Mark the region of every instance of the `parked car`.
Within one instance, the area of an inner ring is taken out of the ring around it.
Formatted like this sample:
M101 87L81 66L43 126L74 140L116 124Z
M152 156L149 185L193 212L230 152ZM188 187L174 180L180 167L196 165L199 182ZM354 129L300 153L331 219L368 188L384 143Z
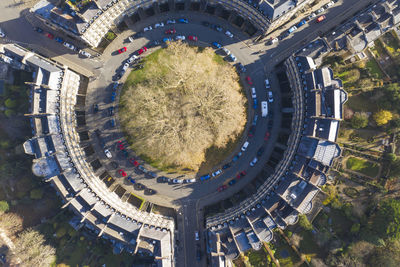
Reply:
M176 35L175 40L183 40L181 41L185 40L185 36L177 36Z
M236 66L238 71L241 73L242 73L246 72L246 69L242 63L238 63Z
M257 152L257 156L260 157L262 156L265 150L265 149L263 146L259 148Z
M140 165L138 161L137 161L133 158L129 158L129 162L135 167L138 167Z
M253 109L257 110L258 106L258 102L257 98L254 98L253 101Z
M229 187L226 185L222 185L216 189L218 190L216 191L221 192L227 189Z
M231 54L226 58L229 60L233 62L234 62L238 59L232 54Z
M111 127L115 127L116 123L115 124L115 119L111 119L109 122Z
M254 100L256 97L257 97L255 88L253 86L251 89L251 95Z
M180 18L182 19L178 19L178 21L179 23L188 24L188 19L184 18Z
M230 165L232 164L228 163L224 165L223 165L222 169L224 170L229 168L232 166Z
M239 152L238 154L233 157L232 162L235 162L241 157L242 153L243 152Z
M199 233L198 231L195 231L195 240L198 241L200 240Z
M233 34L229 31L226 31L225 33L228 37L233 38Z
M54 39L54 35L50 33L47 33L44 35L50 39Z
M72 50L76 50L76 47L73 45L67 42L64 42L63 45L69 49Z
M157 178L157 174L154 172L150 171L146 173L153 178Z
M147 31L151 31L152 29L152 27L150 26L146 27L145 27L143 31L146 32Z
M268 141L270 136L270 134L267 130L266 134L265 132L264 141ZM272 120L271 119L271 121L272 121Z
M212 173L212 177L215 177L221 174L222 172L222 170L220 169Z
M173 19L169 19L169 21L168 19L166 23L169 24L174 24L177 22Z
M137 183L136 182L130 175L129 177L128 175L127 180L133 184Z
M210 179L212 177L208 174L202 176L201 175L200 180L203 181Z
M163 37L163 42L165 43L170 42L173 40L169 37L165 37L164 39Z
M236 175L236 179L239 179L245 176L246 176L247 172L246 174L246 171L242 170L244 171L242 171Z
M173 28L167 30L166 29L165 34L175 34L176 32L177 31Z
M255 126L256 126L258 119L258 114L255 114L253 120L252 125Z
M305 19L301 20L297 25L297 28L299 28L306 24L306 20Z
M39 27L34 27L34 31L38 32L39 33L43 33L43 29L42 29Z
M144 173L147 173L148 171L144 166L140 165L136 168L138 169Z
M213 42L212 45L216 48L218 49L222 47L221 44L220 44L217 42Z
M222 47L222 49L226 55L230 55L231 53L228 49L224 47L223 49Z
M121 176L126 177L127 176L126 172L122 169L119 169L118 172Z
M91 56L91 54L83 50L79 50L79 54L80 54L88 58L92 57Z
M108 112L109 116L113 116L114 112L114 107L112 106L108 108Z
M172 182L176 184L182 184L183 182L183 180L177 179L173 179Z
M292 26L291 29L290 27L288 31L287 31L289 34L295 31L296 29L297 31L297 27L296 26Z
M193 41L198 41L198 37L196 36L189 35L188 38L188 40Z
M202 21L202 23L201 24L206 27L209 27L210 25L211 24L207 21Z
M211 28L219 32L222 32L223 30L223 28L219 25L215 25L213 24L209 26L211 27Z
M274 101L273 96L273 95L272 91L268 91L268 99L269 103L272 103Z
M154 27L157 28L164 27L164 23L162 22L158 23L156 23Z
M322 15L320 16L316 19L317 24L318 23L324 21L326 18L326 16L324 15Z
M252 125L249 130L248 135L249 137L253 137L255 133L255 126Z
M56 37L55 40L56 41L59 43L63 43L64 41L62 38L58 37Z
M316 11L317 16L319 14L320 14L326 10L322 7Z
M265 86L268 90L270 88L270 84L269 79L266 79L265 82Z
M184 181L187 183L192 183L196 182L196 179L192 178L193 179L185 179Z
M105 149L104 152L107 158L110 158L108 159L112 158L112 156L111 152L107 149Z
M129 59L128 57L127 63L131 64L133 62L139 58L138 56L134 55L132 55Z
M144 47L139 50L138 53L140 55L147 51L147 47L144 46Z
M237 182L235 181L237 180L233 179L229 181L228 185L232 186Z
M246 151L247 147L248 147L249 143L247 140L242 146L241 149L241 151L244 151L242 152Z
M253 85L253 82L250 76L246 76L245 81L246 79L246 81L249 85Z
M127 51L127 49L128 48L124 47L118 50L119 55L120 54L121 54Z
M250 166L252 167L255 166L256 162L257 164L258 158L256 157L250 162Z
M317 16L316 15L314 12L310 14L307 18L307 20L311 20L312 19Z
M131 36L128 37L129 42L131 42L131 44L134 40L135 39Z
M93 112L96 113L99 111L99 107L98 104L93 104Z
M129 67L129 63L124 63L123 67L122 68L123 71L125 72Z

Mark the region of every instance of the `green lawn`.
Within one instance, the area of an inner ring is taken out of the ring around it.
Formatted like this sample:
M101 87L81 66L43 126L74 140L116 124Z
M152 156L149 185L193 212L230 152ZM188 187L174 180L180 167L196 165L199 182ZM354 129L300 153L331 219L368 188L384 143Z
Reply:
M356 112L366 111L367 112L374 112L378 110L378 106L367 97L365 93L361 93L356 95L350 96L348 100L345 105L349 107L351 109Z
M384 77L384 75L375 59L373 58L372 58L366 63L367 68L371 74L376 74L378 79L383 79Z
M246 256L247 256L252 267L262 267L267 266L268 262L267 261L268 252L266 252L264 246L263 248L257 251L252 249L247 252L246 251Z
M370 177L374 177L378 175L379 171L379 164L375 163L369 161L354 157L349 157L346 162L346 168L350 170L355 171Z

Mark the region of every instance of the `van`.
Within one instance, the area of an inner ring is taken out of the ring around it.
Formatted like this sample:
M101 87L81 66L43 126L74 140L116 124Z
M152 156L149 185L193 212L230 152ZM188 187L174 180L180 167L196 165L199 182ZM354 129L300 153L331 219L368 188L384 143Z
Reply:
M268 102L266 101L262 101L261 104L261 109L262 117L266 117L268 114Z
M246 151L247 147L248 147L249 143L247 140L243 145L241 149L243 152Z

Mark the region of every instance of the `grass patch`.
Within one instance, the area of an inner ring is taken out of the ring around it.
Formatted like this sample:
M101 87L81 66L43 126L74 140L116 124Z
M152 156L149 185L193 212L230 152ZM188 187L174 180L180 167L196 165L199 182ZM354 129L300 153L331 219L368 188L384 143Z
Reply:
M371 58L368 62L367 60L366 66L369 71L375 78L382 79L384 78L384 75L375 59L373 58Z
M217 54L214 54L213 60L217 63L220 64L228 64L224 59L223 57Z
M368 98L365 94L361 93L356 95L350 96L346 104L349 108L356 112L368 111L369 112L374 112L378 110L378 106Z
M268 252L266 252L264 246L263 249L261 249L257 251L253 249L252 249L245 253L248 258L249 263L254 267L262 267L267 266L268 262L267 260L268 254Z
M348 197L353 198L357 198L360 194L360 192L356 189L351 187L347 187L343 189L344 195L345 193Z
M374 177L378 175L379 171L379 164L375 163L369 161L354 157L349 157L346 162L346 168L360 173L370 177Z

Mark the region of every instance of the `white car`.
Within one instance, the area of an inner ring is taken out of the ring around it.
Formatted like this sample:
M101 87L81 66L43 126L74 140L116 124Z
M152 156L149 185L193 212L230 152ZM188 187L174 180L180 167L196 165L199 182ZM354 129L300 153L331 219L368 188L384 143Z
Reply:
M268 100L271 104L274 100L273 97L273 95L272 91L268 91Z
M111 152L107 149L105 149L104 152L107 158L110 158L108 159L112 158L112 156Z
M185 179L185 182L188 183L193 183L197 180L193 178L191 179Z
M183 180L177 179L173 179L172 182L176 184L182 184L183 182Z
M226 31L225 33L228 37L233 38L233 34L229 31Z
M325 11L325 9L321 7L321 8L316 11L316 14L319 14Z
M278 38L271 38L270 42L272 43L270 44L273 44L277 42L278 42Z
M223 49L222 47L222 49L226 55L230 55L231 53L228 49L224 47Z
M195 231L195 240L198 241L199 241L199 232L197 231Z
M266 79L265 82L265 86L268 90L270 87L270 83L268 79Z
M4 38L5 36L5 34L1 28L0 30L0 38Z
M249 143L250 142L246 141L241 148L241 152L242 150L243 152L246 151L247 147L248 147Z
M151 31L152 29L152 27L150 26L146 27L145 27L143 31L146 32L147 31Z
M251 95L254 100L257 96L256 95L256 91L254 87L252 87L251 90Z
M133 37L129 36L128 39L131 43L134 41Z
M221 174L222 172L222 170L220 169L212 173L212 177L215 177Z
M129 65L129 63L125 63L122 69L124 72L128 69Z
M181 41L185 40L185 36L177 36L176 35L175 40L183 40Z
M128 57L127 63L129 63L129 64L133 62L134 60L138 59L138 56L134 55L132 55L129 59Z
M234 62L238 59L232 54L227 57L233 62Z
M310 14L307 18L309 20L313 19L315 16L316 18L316 14L314 12Z
M174 24L177 22L173 19L170 19L169 21L168 19L166 23L169 24Z
M162 22L158 23L156 23L154 27L157 28L164 27L164 23Z
M74 50L77 48L73 45L69 43L65 42L62 44L69 49Z
M79 54L80 54L88 58L92 57L90 56L92 55L87 52L83 50L79 50Z
M268 102L266 101L262 101L261 104L261 109L262 117L266 117L268 114Z
M250 166L252 167L255 166L256 162L257 164L258 158L256 157L250 162Z

